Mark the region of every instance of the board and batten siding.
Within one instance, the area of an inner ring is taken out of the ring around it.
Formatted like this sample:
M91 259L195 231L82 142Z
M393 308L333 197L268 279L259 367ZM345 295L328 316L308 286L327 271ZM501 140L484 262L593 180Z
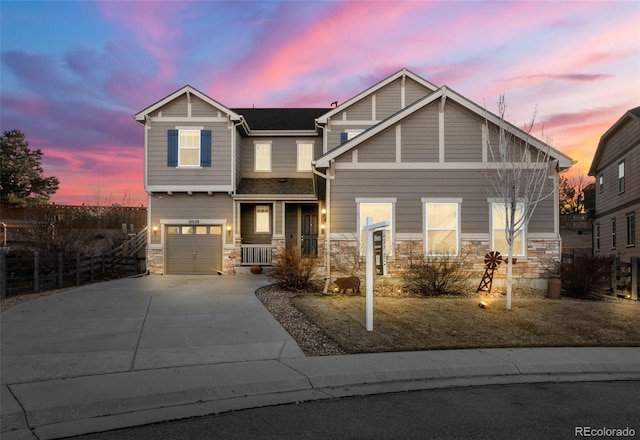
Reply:
M206 194L195 194L191 196L185 194L165 195L154 195L149 198L149 202L150 224L152 229L154 225L159 225L161 219L183 219L187 220L191 219L195 220L202 219L226 219L229 224L232 224L233 212L233 200L227 193L215 193L210 196ZM151 237L150 244L160 244L160 230L157 234L151 233Z
M438 105L436 104L425 107L425 108L402 121L402 131L401 162L439 162L439 126Z
M444 130L445 162L482 162L482 125L483 121L472 116L469 113L462 110L456 105L450 104L448 101L445 106L444 117Z
M147 168L147 185L183 185L187 190L189 185L231 185L231 132L226 123L220 122L203 122L197 123L154 120L151 125L148 135ZM212 160L211 167L194 168L167 167L168 130L187 126L201 127L206 130L212 130Z
M463 199L461 207L461 233L488 233L490 229L489 218L488 183L482 170L350 170L338 169L335 177L331 184L331 233L356 233L357 211L356 198L396 198L395 213L395 233L412 233L421 234L423 226L422 198ZM554 233L554 206L553 198L549 198L538 206L529 228L529 232Z

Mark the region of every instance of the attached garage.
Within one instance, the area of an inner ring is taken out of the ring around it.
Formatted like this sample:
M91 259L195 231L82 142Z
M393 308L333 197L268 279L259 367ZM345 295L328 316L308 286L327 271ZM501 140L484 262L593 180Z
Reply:
M222 225L167 225L165 229L166 233L165 241L166 274L215 274L222 269Z

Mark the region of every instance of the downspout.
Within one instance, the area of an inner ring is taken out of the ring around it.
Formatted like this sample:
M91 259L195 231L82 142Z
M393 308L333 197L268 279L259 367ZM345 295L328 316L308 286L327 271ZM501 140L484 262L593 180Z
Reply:
M235 246L237 231L236 204L234 197L236 190L236 178L237 174L236 165L236 155L237 151L236 138L237 127L243 124L244 121L242 115L237 122L232 124L231 142L232 146L232 163L231 190L229 194L232 198L232 233L231 237L232 243ZM225 244L230 244L226 242L226 237L225 239ZM222 232L228 235L226 231Z
M312 163L312 172L317 175L325 179L326 185L326 197L325 201L326 211L325 244L325 284L322 293L327 294L331 279L330 260L330 239L331 229L330 214L331 188L330 181L336 177L327 172L325 175L317 170L313 161Z

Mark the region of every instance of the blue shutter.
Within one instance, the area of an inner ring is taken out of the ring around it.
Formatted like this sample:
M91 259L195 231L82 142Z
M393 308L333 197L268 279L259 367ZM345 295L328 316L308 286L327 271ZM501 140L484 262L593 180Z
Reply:
M341 144L342 144L348 141L348 133L346 132L342 132L341 135Z
M167 167L178 167L178 130L173 129L168 131L168 139L167 162Z
M201 164L200 162L201 167L211 167L211 142L212 134L211 130L201 130L201 141L200 147L201 149L200 156Z

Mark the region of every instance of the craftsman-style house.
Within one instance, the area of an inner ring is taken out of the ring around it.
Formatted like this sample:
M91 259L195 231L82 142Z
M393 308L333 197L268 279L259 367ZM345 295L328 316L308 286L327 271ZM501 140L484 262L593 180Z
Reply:
M388 222L386 247L389 273L392 277L410 252L470 254L481 269L484 255L491 250L506 251L499 218L495 214L495 201L488 197L485 173L492 165L487 146L498 120L484 109L450 89L433 85L405 68L333 108L240 109L227 107L188 85L134 115L144 129L145 157L145 187L148 194L149 231L148 268L157 273L232 273L242 265L269 265L276 249L297 245L332 277L350 270L345 256L362 254L361 230L367 217ZM557 194L541 203L516 248L521 276L539 280L561 253ZM558 174L572 166L572 159L551 148L555 165L548 178L557 187ZM510 125L511 134L524 139L527 134ZM535 139L533 145L548 147Z

